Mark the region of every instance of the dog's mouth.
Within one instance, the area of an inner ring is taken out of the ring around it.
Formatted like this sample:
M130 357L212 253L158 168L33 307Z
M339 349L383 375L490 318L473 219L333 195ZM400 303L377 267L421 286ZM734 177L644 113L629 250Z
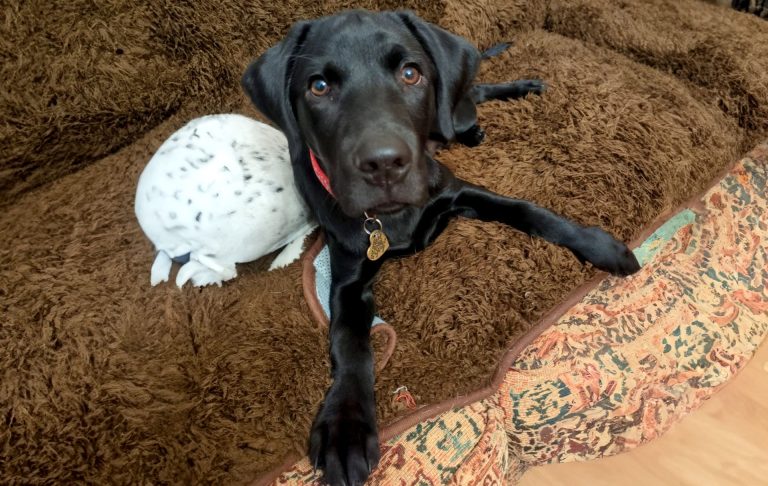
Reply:
M429 200L429 193L424 170L412 170L402 181L382 187L371 184L361 177L346 179L346 184L337 188L338 200L341 209L347 216L356 217L365 213L372 215L394 214L413 207L422 207Z
M403 209L407 206L406 204L392 201L392 202L383 203L371 208L366 212L376 214L389 214L397 212Z
M352 218L381 215L391 215L405 210L410 207L421 207L422 199L399 197L394 197L390 196L384 197L362 198L357 199L348 197L338 198L339 207L343 213Z
M390 193L383 197L377 198L367 201L367 204L362 205L366 213L380 215L397 213L411 207L422 207L428 201L428 192L419 190L409 190L407 191L398 191L394 194Z

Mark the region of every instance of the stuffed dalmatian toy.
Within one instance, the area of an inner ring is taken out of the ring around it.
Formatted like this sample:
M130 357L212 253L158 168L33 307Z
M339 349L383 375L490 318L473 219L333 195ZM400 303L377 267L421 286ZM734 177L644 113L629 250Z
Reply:
M300 255L304 238L316 226L295 187L286 139L280 131L244 116L233 114L219 114L194 119L176 132L161 145L140 176L135 199L135 212L142 229L155 246L157 253L151 269L150 281L152 286L168 280L173 260L183 264L176 275L176 284L181 288L188 280L197 286L222 283L237 276L235 263L252 261L287 245L286 249L274 260L269 270L289 264Z

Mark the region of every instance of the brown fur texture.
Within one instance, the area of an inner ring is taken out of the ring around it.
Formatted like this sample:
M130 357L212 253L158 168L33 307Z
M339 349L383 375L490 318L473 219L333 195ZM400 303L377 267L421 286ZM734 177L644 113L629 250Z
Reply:
M264 260L239 266L240 277L221 288L148 287L153 251L134 220L133 196L140 171L164 139L193 116L232 109L253 115L236 84L245 64L279 38L293 20L325 14L352 3L201 1L187 7L173 2L116 2L32 1L5 9L1 25L13 34L1 37L0 181L3 209L0 228L0 483L84 480L99 483L228 483L245 481L279 464L287 453L303 451L310 423L329 380L326 333L312 319L301 292L300 264L267 274ZM765 22L694 0L497 2L486 0L412 1L419 14L471 39L482 48L507 39L515 42L509 52L483 64L481 81L542 77L551 85L545 96L482 106L479 117L489 136L478 149L452 148L438 156L460 176L505 194L530 199L586 224L599 224L628 240L659 214L702 188L722 168L768 133L768 60L761 51L768 42ZM392 390L406 384L420 405L473 391L488 381L503 350L591 273L565 251L497 225L459 219L424 253L387 264L376 287L378 313L397 328L399 346L377 378L379 419L386 424L402 413L391 403ZM387 8L395 3L371 1L363 6Z

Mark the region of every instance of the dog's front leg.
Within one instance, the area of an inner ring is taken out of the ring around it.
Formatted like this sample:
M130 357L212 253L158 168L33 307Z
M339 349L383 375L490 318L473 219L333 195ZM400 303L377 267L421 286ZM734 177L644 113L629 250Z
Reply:
M632 274L639 270L640 266L634 255L623 242L618 241L605 231L597 227L585 227L527 201L505 197L463 181L459 181L459 185L454 195L454 206L460 210L462 215L486 221L497 221L508 225L528 234L540 237L550 242L566 247L582 262L588 261L598 268L613 274L624 276Z
M330 334L330 355L333 380L314 422L310 438L310 459L315 466L323 469L326 481L331 485L344 484L362 484L379 461L379 450L374 393L374 366L369 334L374 314L372 283L381 263L368 261L364 256L354 255L329 238L332 274Z

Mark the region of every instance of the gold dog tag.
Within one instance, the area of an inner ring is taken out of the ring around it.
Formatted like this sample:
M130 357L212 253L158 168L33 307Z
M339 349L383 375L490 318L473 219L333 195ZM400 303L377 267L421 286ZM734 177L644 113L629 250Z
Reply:
M370 232L369 239L370 244L367 250L367 256L369 260L374 261L382 257L389 247L389 242L385 234L379 228Z
M363 224L363 229L369 236L369 246L367 250L367 256L369 260L374 261L382 257L388 249L390 245L388 240L383 231L383 224L379 219L374 216L370 216L366 213L364 213L366 218ZM371 226L377 229L369 229L369 225Z

